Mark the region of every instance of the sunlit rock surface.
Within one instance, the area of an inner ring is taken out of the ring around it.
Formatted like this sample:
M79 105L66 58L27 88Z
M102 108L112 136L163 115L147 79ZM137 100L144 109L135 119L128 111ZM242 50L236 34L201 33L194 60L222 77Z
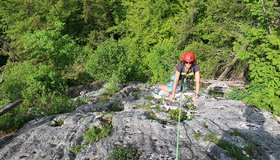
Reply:
M137 150L137 158L143 160L173 160L176 156L176 137L177 123L168 113L168 109L173 109L180 108L180 102L169 102L163 98L157 99L152 89L154 87L144 84L132 84L104 100L100 101L104 88L92 86L88 88L80 87L83 91L73 89L76 99L81 98L87 98L87 104L82 105L72 112L38 119L32 121L27 124L13 136L0 139L0 159L7 160L26 159L80 159L99 160L108 159L115 147L124 146ZM232 155L217 143L213 143L207 138L211 137L216 137L219 142L227 142L243 149L244 155L249 155L254 159L280 159L280 125L273 119L271 114L262 110L248 106L239 101L214 98L206 94L202 94L194 103L195 108L191 119L182 121L179 127L180 132L179 137L179 159L236 159ZM91 143L85 143L83 135L89 128L101 126L104 124L104 119L110 115L112 118L112 128L110 136ZM73 153L72 148L84 144L78 152ZM187 112L185 104L182 111ZM251 148L252 152L245 153L245 150L249 152Z

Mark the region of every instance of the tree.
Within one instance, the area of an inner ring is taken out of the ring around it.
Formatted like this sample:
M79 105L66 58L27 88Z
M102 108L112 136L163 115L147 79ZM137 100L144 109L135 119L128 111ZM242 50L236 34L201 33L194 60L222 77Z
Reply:
M124 32L126 36L130 37L131 39L135 39L134 41L143 46L152 46L160 42L165 39L168 39L175 35L176 23L179 18L175 16L180 12L178 3L165 0L154 1L146 0L141 0L139 1L124 1L124 5L127 9L126 12L126 20L119 24L117 29L122 33Z
M276 114L280 115L280 100L279 98L280 94L279 90L280 86L280 77L279 73L280 69L280 55L279 57L280 38L279 27L277 19L279 20L279 12L276 8L279 4L275 1L266 1L265 3L261 0L256 0L252 1L245 1L247 6L250 10L251 22L253 23L244 24L242 25L243 31L238 40L234 45L234 50L237 54L240 60L249 61L250 79L250 84L248 90L248 95L245 99L246 102L251 104L268 110ZM249 47L245 50L241 46L245 44Z
M212 1L192 0L185 3L186 8L181 13L180 24L177 30L177 34L176 39L179 49L190 50L194 51L201 66L202 73L203 78L215 78L220 77L220 79L235 77L243 71L241 65L235 57L235 54L232 49L233 44L238 37L239 33L239 23L243 22L247 11L243 9L245 5L238 1L228 1L218 0Z
M71 65L79 54L79 48L75 41L71 39L71 37L67 35L62 35L59 31L63 28L63 24L57 21L57 29L53 30L43 30L37 31L33 33L29 33L22 36L20 40L17 48L18 52L18 56L25 61L31 61L37 63L41 63L49 65L53 67L59 71L63 71L66 67Z

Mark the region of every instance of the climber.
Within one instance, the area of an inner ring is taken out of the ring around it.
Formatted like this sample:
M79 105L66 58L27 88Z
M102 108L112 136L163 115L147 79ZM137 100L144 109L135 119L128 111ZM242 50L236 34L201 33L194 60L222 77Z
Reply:
M162 90L170 94L171 94L168 99L172 101L175 97L175 95L176 89L178 84L181 84L181 92L182 90L183 85L186 86L190 87L191 83L195 82L195 95L191 97L193 101L199 97L200 85L200 76L199 67L196 63L195 57L193 52L188 52L190 51L186 52L180 57L180 61L176 66L175 72L171 77L171 79L168 85L163 85L159 87Z

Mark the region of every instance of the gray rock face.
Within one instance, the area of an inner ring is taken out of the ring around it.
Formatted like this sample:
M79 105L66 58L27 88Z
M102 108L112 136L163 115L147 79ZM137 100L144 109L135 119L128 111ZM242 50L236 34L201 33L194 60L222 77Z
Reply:
M86 93L87 99L93 99L88 104L78 107L75 111L55 116L41 118L28 123L10 139L4 139L0 140L0 159L7 160L26 159L56 159L99 160L108 159L113 150L119 146L126 146L130 148L134 148L137 152L137 158L141 160L173 160L176 156L176 142L177 122L171 118L167 111L166 106L179 106L180 103L169 104L167 100L161 99L156 99L152 97L151 86L144 84L135 84L122 89L104 102L97 102L96 100L102 93L102 89ZM194 118L189 120L185 120L180 123L179 130L179 159L237 159L227 151L213 139L213 136L221 142L227 142L241 148L247 148L251 147L252 152L250 156L254 159L280 159L280 127L276 120L272 119L270 113L246 105L240 101L226 100L218 100L206 95L202 96L193 103L196 108ZM81 150L75 154L70 150L78 144L83 144L84 140L83 134L90 128L97 126L102 126L104 117L112 114L112 128L110 136L103 138L96 142L84 144ZM111 110L117 105L123 110L112 113L104 112ZM212 140L209 139L212 135Z

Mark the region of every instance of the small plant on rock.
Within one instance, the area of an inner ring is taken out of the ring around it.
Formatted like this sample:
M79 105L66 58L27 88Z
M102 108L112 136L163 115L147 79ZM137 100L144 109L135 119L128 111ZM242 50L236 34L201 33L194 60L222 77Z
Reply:
M194 135L195 139L200 139L201 135L201 133L197 132L199 133L195 133Z
M150 105L147 106L146 107L145 105L144 110L151 111L152 109Z
M137 160L138 158L137 151L134 149L130 147L125 147L121 146L123 147L118 147L114 148L114 149L110 155L109 159L112 160Z
M235 129L234 128L233 132L231 132L232 137L233 136L237 136L242 137L242 136L241 132Z
M88 100L89 101L87 97L82 97L78 98L75 102L75 105L78 106L85 105L83 104L88 104Z
M244 148L245 152L250 156L253 156L256 151L256 146L251 142L247 142L247 144Z
M216 144L217 142L218 144L219 138L216 136L218 135L213 134L209 134L205 136L204 141L210 141Z
M236 158L239 160L250 160L251 158L246 156L243 152L243 148L237 146L231 143L226 141L227 140L220 139L216 136L218 135L213 134L209 134L203 139L206 141L210 141L214 143L218 146L226 151L229 156Z
M154 120L159 120L159 119L153 111L150 111L148 114L148 118Z
M121 103L117 102L115 103L113 103L110 108L110 110L116 112L124 110L123 109L123 105Z
M162 108L159 104L157 104L155 105L157 110L160 112L164 112L163 106Z
M161 124L166 125L168 124L168 120L164 119L163 118L160 122Z
M81 151L84 147L84 145L82 144L78 144L74 143L76 144L72 147L70 147L69 152L70 152L76 155L77 154L81 152Z
M144 99L147 100L153 100L155 98L152 96L144 96Z
M180 121L188 120L188 117L185 112L181 111L178 109L174 110L169 110L168 112L171 118L172 119L176 121L178 121L179 114L180 112Z
M89 129L83 134L83 138L89 143L91 143L97 141L110 135L112 126L109 124L107 124L102 127L94 127Z
M135 105L134 109L141 109L145 108L145 106L141 104L136 104L138 105Z
M185 107L190 110L195 110L197 108L192 104L190 104Z

